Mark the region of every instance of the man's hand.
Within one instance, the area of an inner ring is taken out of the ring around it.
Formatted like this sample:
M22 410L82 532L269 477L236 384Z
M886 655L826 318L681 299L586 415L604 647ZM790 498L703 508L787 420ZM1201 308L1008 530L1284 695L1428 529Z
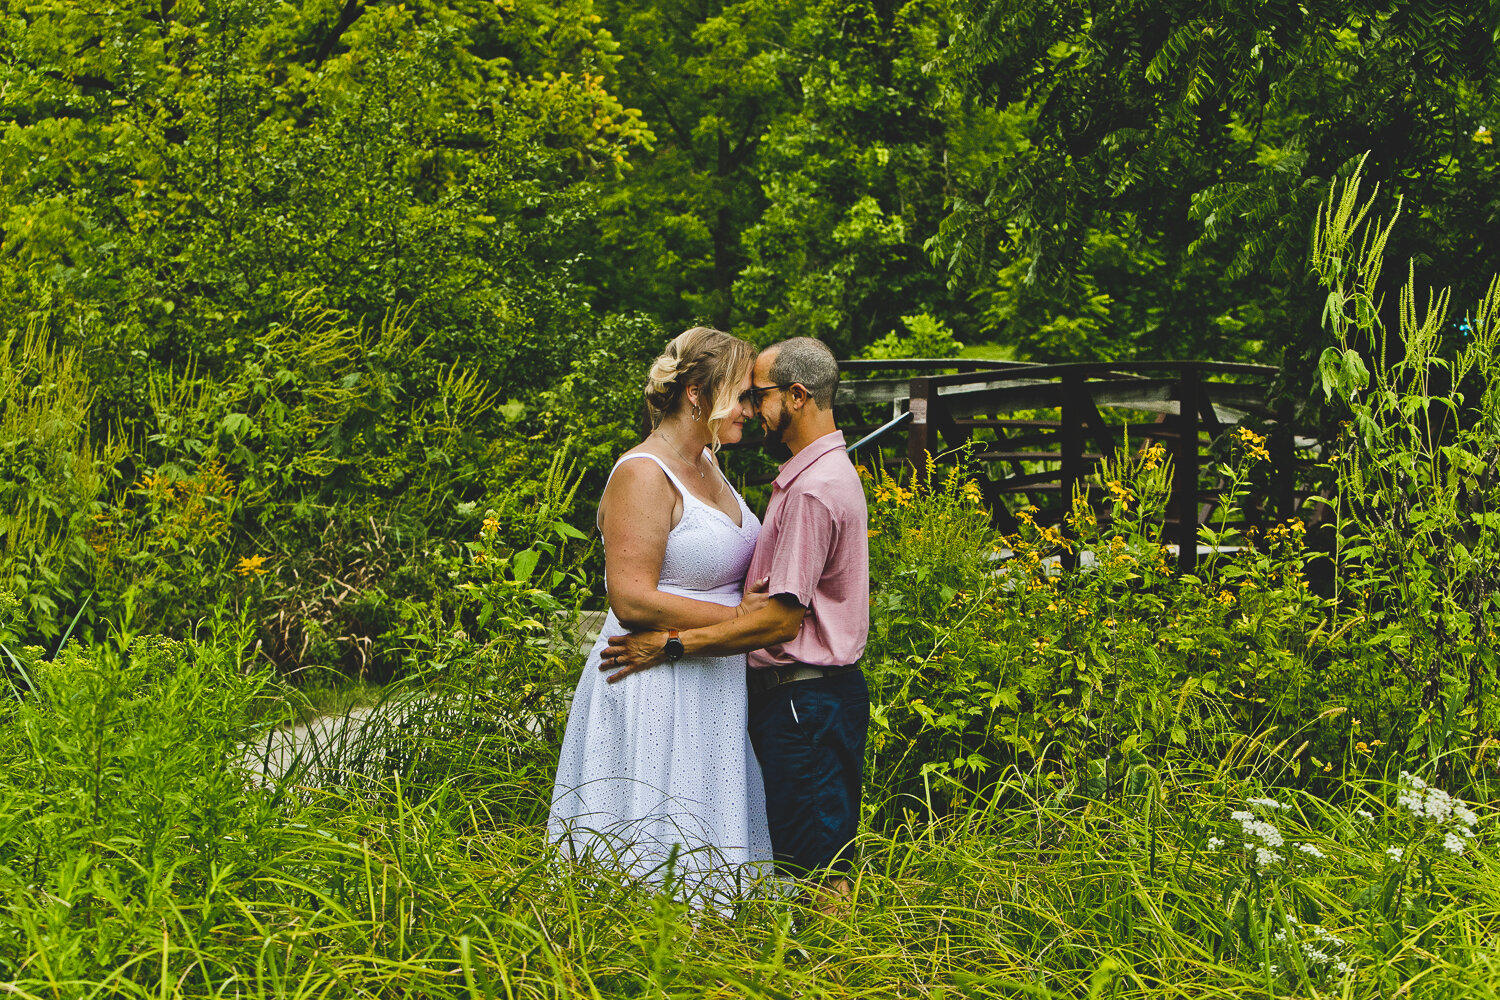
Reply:
M741 616L762 610L770 602L769 587L770 576L768 576L746 587L741 603L736 608L736 616Z
M603 652L599 670L604 671L616 671L607 678L607 682L613 684L634 673L648 669L665 661L664 650L667 634L666 630L651 630L610 637Z

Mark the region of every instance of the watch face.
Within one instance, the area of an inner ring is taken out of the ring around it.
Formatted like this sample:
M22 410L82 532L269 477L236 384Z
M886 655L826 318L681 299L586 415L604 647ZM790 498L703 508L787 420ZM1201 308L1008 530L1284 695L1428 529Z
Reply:
M674 637L667 639L664 648L664 653L667 659L671 661L676 661L684 654L684 647L680 639Z

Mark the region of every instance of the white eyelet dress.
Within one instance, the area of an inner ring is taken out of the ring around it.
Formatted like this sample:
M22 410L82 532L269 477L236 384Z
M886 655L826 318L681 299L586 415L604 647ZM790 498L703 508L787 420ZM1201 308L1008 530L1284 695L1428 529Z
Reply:
M610 611L588 657L574 695L559 761L549 820L550 837L570 860L588 859L630 872L645 882L704 903L743 897L755 881L770 873L771 852L761 772L748 737L745 655L691 658L656 666L610 685L599 667L608 636L626 632ZM738 604L760 523L736 492L742 520L738 528L727 515L692 495L656 456L638 452L619 459L648 458L656 461L681 495L684 513L668 536L658 586L661 591L728 606Z

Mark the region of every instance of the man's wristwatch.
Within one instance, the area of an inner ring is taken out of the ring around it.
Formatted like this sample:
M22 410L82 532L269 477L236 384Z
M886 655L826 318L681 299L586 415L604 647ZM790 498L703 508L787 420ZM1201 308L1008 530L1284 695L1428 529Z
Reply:
M674 629L668 631L668 636L665 642L663 652L667 663L675 663L683 656L685 651L684 646L679 637L679 631Z

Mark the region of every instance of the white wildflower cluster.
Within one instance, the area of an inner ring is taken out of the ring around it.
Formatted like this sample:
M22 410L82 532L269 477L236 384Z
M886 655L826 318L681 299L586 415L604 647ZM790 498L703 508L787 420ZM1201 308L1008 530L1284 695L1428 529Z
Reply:
M1258 798L1247 798L1246 804L1253 807L1276 811L1291 811L1292 807L1290 804L1280 802L1271 798L1260 797Z
M1225 844L1225 839L1213 835L1207 842L1207 849L1210 851L1219 851Z
M1398 787L1397 804L1418 820L1432 823L1443 834L1442 849L1454 855L1463 854L1475 835L1474 828L1477 824L1477 816L1465 803L1408 772L1402 772Z
M1231 814L1231 818L1239 823L1245 835L1262 841L1266 846L1274 848L1283 846L1284 840L1279 830L1270 822L1256 818L1252 813L1245 811L1236 811Z
M1301 925L1296 918L1288 915L1287 920L1294 932L1282 929L1275 932L1272 940L1286 948L1295 947L1301 952L1303 963L1310 973L1325 972L1344 975L1350 971L1350 965L1339 956L1347 947L1347 942L1318 925Z
M1284 838L1276 826L1268 821L1257 818L1253 813L1243 810L1231 812L1231 819L1239 823L1243 834L1248 840L1244 845L1246 853L1253 857L1257 868L1263 870L1282 859L1275 849L1284 846Z
M1352 815L1368 824L1374 824L1374 815L1367 810L1363 809L1356 809Z
M1393 860L1399 864L1404 858L1404 848L1397 846L1386 847L1385 853Z
M1314 859L1326 859L1326 855L1314 845L1306 843L1296 845L1298 850Z

